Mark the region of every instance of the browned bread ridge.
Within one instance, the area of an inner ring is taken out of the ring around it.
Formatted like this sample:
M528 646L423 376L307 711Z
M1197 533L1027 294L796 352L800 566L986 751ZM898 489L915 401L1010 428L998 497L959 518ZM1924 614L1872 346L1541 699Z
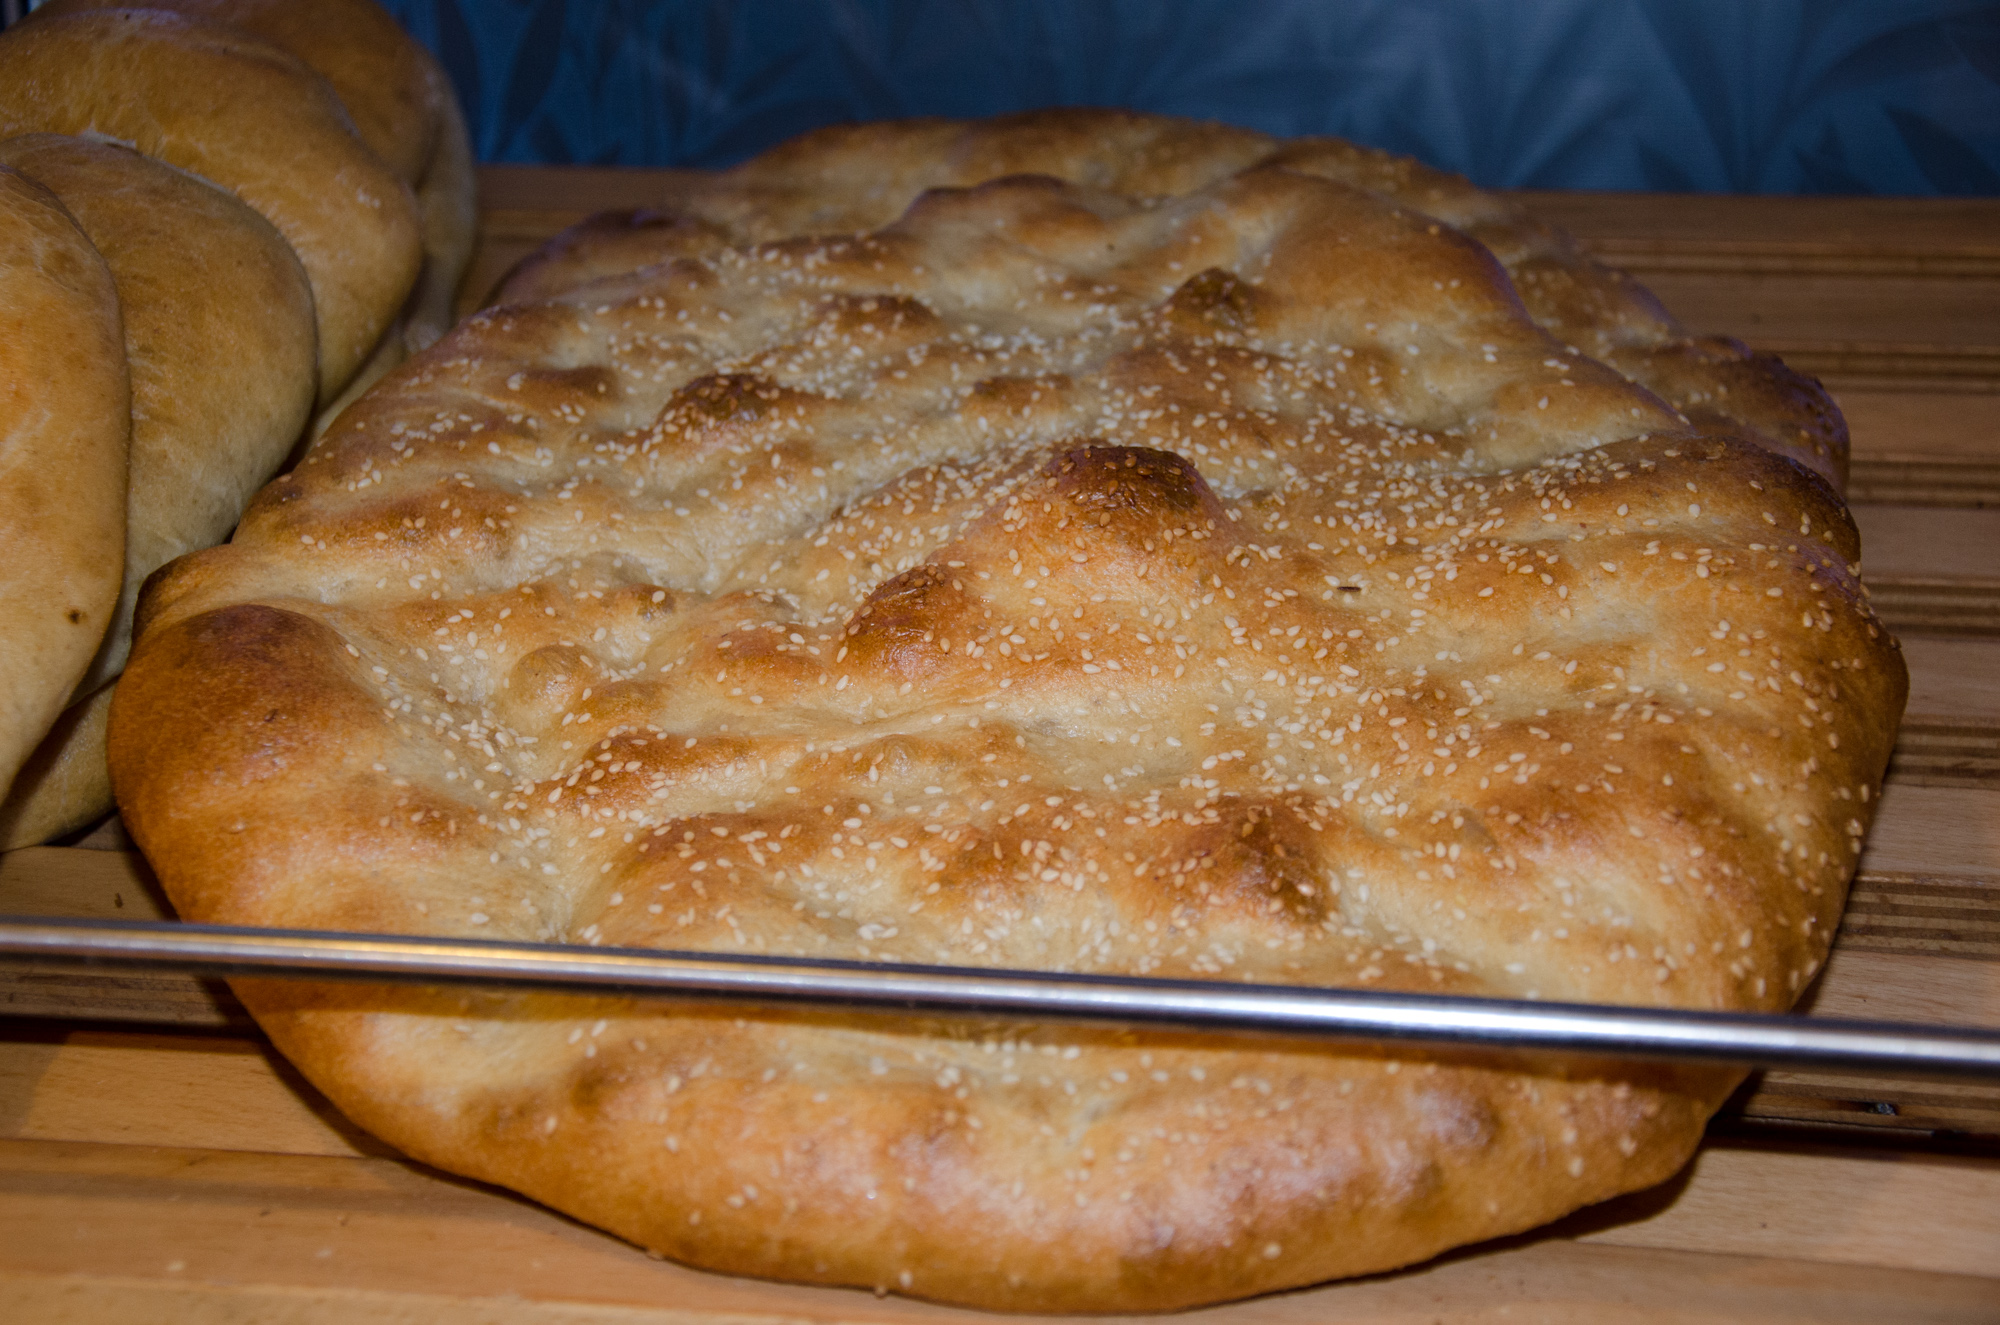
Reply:
M0 165L0 566L0 675L7 679L0 701L0 787L6 786L65 705L112 620L121 576L130 406L117 298L107 266L61 203L46 188Z
M128 824L186 919L1741 1009L1787 1008L1822 963L1876 798L1906 684L1900 655L1860 594L1854 526L1826 482L1728 426L1694 420L1533 320L1492 252L1430 216L1313 172L1270 166L1127 193L1033 177L928 192L877 233L720 249L474 317L366 396L252 506L235 540L157 575L111 720L112 771ZM1687 1158L1732 1074L1057 1028L245 982L239 992L281 1048L353 1119L427 1163L509 1186L690 1264L1018 1310L1164 1310L1390 1268L1662 1180Z
M410 188L362 141L330 85L300 60L268 42L225 24L153 10L116 10L51 17L23 24L0 40L0 137L38 131L108 138L199 176L233 193L265 216L290 242L312 283L318 332L318 398L330 402L374 351L402 309L422 262L420 219Z
M279 468L303 429L315 395L315 335L311 289L296 256L275 228L238 199L180 171L117 145L37 133L0 142L0 163L36 180L59 198L106 261L121 305L125 358L130 373L132 423L123 587L115 615L77 689L80 707L121 671L129 648L132 609L145 576L178 555L225 540L254 492ZM33 844L99 819L112 808L103 748L105 698L51 732L0 807L0 848Z
M1849 443L1844 422L1819 384L1730 339L1692 336L1638 282L1584 254L1569 236L1507 199L1414 160L1331 138L1282 139L1226 125L1115 110L1060 109L975 121L922 119L839 126L803 135L729 171L711 175L683 171L651 212L595 219L529 258L495 293L499 302L539 298L606 275L727 244L876 228L891 221L926 188L967 186L1012 174L1048 175L1144 199L1186 194L1253 166L1282 167L1363 188L1457 228L1485 245L1502 263L1531 316L1564 343L1614 367L1711 431L1736 431L1843 484Z

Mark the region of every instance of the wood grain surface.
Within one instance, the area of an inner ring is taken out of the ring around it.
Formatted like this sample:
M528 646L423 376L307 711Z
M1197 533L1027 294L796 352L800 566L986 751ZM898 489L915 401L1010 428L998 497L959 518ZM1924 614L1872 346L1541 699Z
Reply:
M515 1197L412 1165L346 1122L269 1048L221 982L183 977L0 967L0 1133L0 1319L30 1321L581 1323L775 1325L992 1320L910 1301L722 1278L665 1263ZM1534 194L1530 203L1648 283L1697 330L1738 336L1828 380L1853 430L1852 499L1873 602L1904 641L1913 687L1883 802L1829 966L1805 1004L1811 1014L2000 1026L2000 200L1806 199ZM1665 1186L1585 1211L1533 1236L1465 1250L1411 1271L1189 1314L1222 1325L1322 1322L2000 1321L2000 1083L1923 1082L1834 1073L1770 1072L1738 1092L1690 1169ZM595 209L657 203L671 172L486 168L484 242L461 292L467 309L544 237ZM81 843L0 856L0 913L151 918L167 913L149 872L112 822Z

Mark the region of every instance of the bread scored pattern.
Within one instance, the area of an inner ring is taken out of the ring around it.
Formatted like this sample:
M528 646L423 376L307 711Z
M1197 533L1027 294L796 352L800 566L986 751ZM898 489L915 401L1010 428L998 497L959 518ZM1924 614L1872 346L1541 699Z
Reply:
M130 387L122 350L120 314L111 274L74 219L48 189L0 165L0 565L0 672L7 680L0 698L0 796L66 702L89 664L116 606L122 563Z
M1537 326L1480 244L1372 193L1288 169L1254 169L1153 204L1040 178L930 193L879 233L722 250L473 318L350 410L296 471L265 489L233 540L156 576L111 722L112 770L127 821L187 920L1765 1010L1786 1008L1822 962L1881 778L1905 685L1899 654L1860 596L1854 528L1827 484L1729 429L1707 430ZM355 1120L426 1162L517 1189L673 1257L730 1272L866 1286L1003 1309L1116 1310L1186 1306L1401 1265L1663 1179L1686 1159L1730 1074L1034 1026L245 982L240 992L284 1051Z
M25 23L0 42L0 137L38 131L108 138L194 174L237 195L272 223L295 250L312 283L318 335L318 394L329 402L369 357L398 315L417 276L422 255L418 208L408 186L363 143L329 84L282 49L224 24L145 9L56 16Z
M733 242L766 241L792 235L872 229L890 222L925 188L970 185L1013 174L1044 174L1138 197L1165 197L1199 189L1252 166L1280 167L1348 183L1450 224L1484 244L1504 265L1531 317L1563 342L1620 370L1712 432L1734 431L1803 463L1839 485L1845 477L1849 436L1841 417L1819 384L1728 338L1693 337L1636 280L1589 258L1565 233L1536 219L1519 204L1416 161L1332 138L1282 139L1227 125L1112 110L1060 109L971 121L928 119L837 126L801 136L726 172L679 174L655 210L594 218L527 260L497 292L499 302L544 296L604 276Z

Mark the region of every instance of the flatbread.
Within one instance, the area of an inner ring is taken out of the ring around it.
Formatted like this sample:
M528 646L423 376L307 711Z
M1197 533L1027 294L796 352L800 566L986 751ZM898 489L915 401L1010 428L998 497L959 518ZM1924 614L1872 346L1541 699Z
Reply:
M1503 265L1531 317L1563 342L1614 367L1711 431L1734 431L1806 465L1839 486L1846 474L1848 434L1840 414L1818 383L1731 339L1691 335L1639 282L1592 259L1564 232L1539 220L1517 202L1405 157L1326 137L1282 139L1233 126L1117 110L1059 108L979 120L918 119L835 126L793 139L727 172L680 172L655 206L636 216L593 218L532 256L495 291L498 302L544 297L604 276L734 243L762 242L794 235L875 229L892 221L926 188L970 186L1007 175L1040 174L1147 199L1185 194L1256 166L1281 168L1348 183L1447 224L1484 244Z
M1741 1009L1787 1008L1822 963L1879 787L1906 684L1899 652L1860 594L1854 527L1829 484L1730 425L1697 422L1537 324L1486 247L1379 194L1298 170L1262 167L1140 198L1040 177L927 193L884 231L713 251L476 316L350 409L296 471L265 489L230 546L187 557L155 579L111 723L112 772L127 822L185 919ZM1683 1163L1735 1074L1041 1027L243 982L238 990L282 1050L355 1121L427 1163L508 1186L693 1265L1013 1309L1163 1310L1399 1266L1661 1180Z
M113 618L122 567L130 397L116 293L105 263L61 203L46 188L0 165L0 565L0 674L8 678L0 699L0 796L67 702Z

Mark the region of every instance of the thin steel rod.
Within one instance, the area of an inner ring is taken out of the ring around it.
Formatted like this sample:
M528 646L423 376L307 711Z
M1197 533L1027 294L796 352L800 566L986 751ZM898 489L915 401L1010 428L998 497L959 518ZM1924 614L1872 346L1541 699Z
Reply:
M1302 1036L1336 1040L1410 1042L1733 1065L1858 1069L1902 1075L2000 1078L2000 1031L1796 1017L1507 1000L1361 990L631 949L159 923L0 917L0 960L169 968L213 974L511 987L577 994L642 995L1105 1023Z

